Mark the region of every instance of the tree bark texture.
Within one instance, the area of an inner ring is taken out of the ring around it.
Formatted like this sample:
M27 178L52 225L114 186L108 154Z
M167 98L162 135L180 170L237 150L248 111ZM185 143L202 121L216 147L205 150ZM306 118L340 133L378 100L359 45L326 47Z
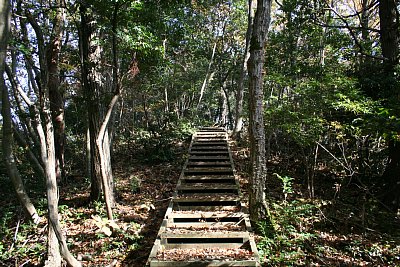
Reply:
M49 90L50 106L52 115L52 119L54 127L55 148L57 181L60 182L65 175L64 171L65 130L64 111L64 99L62 91L60 87L59 68L59 56L61 48L63 34L64 14L64 10L61 6L62 2L58 0L57 3L58 8L56 10L57 14L53 22L53 28L50 42L47 47L47 64L49 76L48 84Z
M89 13L88 8L83 4L80 11L81 17L80 38L79 36L80 46L81 67L82 75L82 81L87 108L90 149L89 153L90 159L91 188L90 197L92 201L99 200L102 194L102 182L101 175L100 158L97 145L96 146L97 134L100 128L99 123L99 112L100 114L99 105L98 85L95 80L98 79L98 71L94 68L93 55L91 55L91 50L95 53L96 49L91 48L92 29L93 19Z
M61 266L61 254L69 266L80 267L81 263L75 259L69 251L66 241L62 233L60 223L59 225L58 206L58 189L57 184L55 152L54 137L54 131L52 121L48 93L43 96L42 111L42 115L44 118L44 127L38 115L37 118L37 125L39 134L42 144L42 159L45 164L48 211L49 228L48 233L48 257L45 265L51 267Z
M38 54L40 69L40 90L38 97L39 109L34 105L30 107L36 111L34 112L35 117L34 121L40 141L40 152L45 171L48 208L48 218L49 222L48 229L48 251L46 266L56 267L61 266L61 254L69 266L80 267L81 263L76 260L69 251L67 244L60 227L58 213L58 193L56 167L54 131L50 105L49 74L45 45L45 39L41 27L28 11L25 14L35 33L38 47Z
M400 112L398 106L400 100L399 81L396 77L395 69L399 63L399 43L400 39L399 28L399 12L397 8L399 1L395 0L380 0L379 5L380 31L380 35L382 54L385 59L383 63L384 74L386 79L393 79L393 83L398 85L391 90L389 89L386 93L390 107L394 109L398 118L400 116ZM383 175L384 191L384 200L391 208L398 209L400 206L400 140L399 142L400 131L397 129L397 136L392 136L388 143L388 163Z
M250 45L250 57L248 62L249 80L249 129L250 139L251 161L250 192L250 198L249 202L250 210L250 217L252 221L258 221L266 217L268 213L266 200L265 187L267 169L266 168L265 139L264 122L263 117L264 109L263 102L264 98L263 89L263 80L265 44L270 21L271 0L258 0L254 20L251 40Z
M91 172L91 180L92 184L91 193L91 199L96 200L100 198L103 193L106 204L108 219L113 219L112 210L115 202L114 197L114 190L110 151L110 137L108 131L108 125L112 111L119 97L118 74L118 66L113 66L113 82L114 96L111 101L110 105L103 119L100 113L100 94L103 84L100 70L101 62L102 47L95 42L98 37L96 31L93 17L89 12L88 7L82 6L81 11L80 47L81 55L82 77L88 112L88 118L90 138ZM117 55L117 51L113 51L114 59L112 64L118 64L115 59ZM115 44L112 49L117 49ZM116 28L116 20L113 26ZM116 14L114 10L114 21Z

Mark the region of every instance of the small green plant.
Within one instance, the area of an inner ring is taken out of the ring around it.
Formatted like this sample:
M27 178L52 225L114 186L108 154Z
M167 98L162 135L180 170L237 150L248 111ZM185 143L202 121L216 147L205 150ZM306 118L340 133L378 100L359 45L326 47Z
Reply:
M105 210L104 206L105 204L101 201L94 201L93 204L96 214L98 214L100 216L104 216L105 214Z
M280 176L279 174L275 173L273 174L279 178L282 182L283 183L283 187L282 191L284 195L285 201L286 202L288 195L289 194L293 193L292 182L293 179L294 181L294 178L287 176Z
M94 222L99 229L98 228L98 232L105 234L106 236L110 236L112 235L112 231L113 229L118 230L121 228L112 220L110 220L103 218L102 218L99 216L92 216L92 218L94 221Z
M139 177L135 175L131 175L130 180L130 188L132 193L139 193L140 191L142 181Z

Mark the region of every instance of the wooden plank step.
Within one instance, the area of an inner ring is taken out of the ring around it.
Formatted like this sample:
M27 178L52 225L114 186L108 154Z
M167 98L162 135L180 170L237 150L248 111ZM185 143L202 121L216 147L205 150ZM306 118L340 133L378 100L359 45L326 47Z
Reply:
M200 156L194 155L190 155L188 159L192 161L230 161L230 157L228 156L210 156L198 155Z
M192 143L192 147L197 146L195 147L200 146L226 146L228 145L226 141L221 141L215 140L217 141L211 141L207 142L209 141L201 142L194 142Z
M165 229L161 233L159 237L161 245L163 245L165 249L178 248L238 248L243 247L244 244L249 242L250 236L247 231L197 231L178 229Z
M187 240L183 238L178 238L174 239L169 239L169 242L164 244L162 241L161 244L167 249L171 249L175 248L182 249L188 249L213 248L239 248L243 246L242 239L240 238L223 238L219 239L215 238L209 239L205 238L196 240L192 238L192 243L188 243L188 240Z
M186 211L176 211L169 214L168 213L168 218L221 218L242 217L248 217L248 214L240 212L217 212L197 211L190 212Z
M240 202L240 198L236 195L234 194L224 193L226 194L211 195L213 196L201 195L181 196L173 197L172 200L175 203L189 203L187 202L194 203L200 203L217 202L215 203L222 202Z
M199 138L205 139L206 138L217 138L226 140L227 138L227 136L223 133L198 133L193 135L194 139Z
M193 142L200 143L219 142L227 142L227 139L223 138L195 138L194 137Z
M190 179L181 179L181 184L185 184L187 185L201 183L210 183L229 184L238 184L238 182L233 178L220 178L217 176L215 176L219 178L220 179L211 179L213 178L201 179L192 178ZM199 177L201 177L200 175Z
M207 136L218 136L223 138L226 139L228 138L228 135L226 133L222 132L202 132L194 134L193 133L192 138Z
M225 137L226 133L225 131L214 131L210 130L212 131L199 131L194 133L194 135L212 135L210 134L217 135L224 135Z
M196 210L201 211L233 211L237 212L242 210L242 208L241 204L239 200L233 200L222 200L216 201L206 200L202 202L203 201L175 201L172 203L172 207L171 211L192 211Z
M218 194L224 193L228 193L236 195L238 195L241 193L240 192L239 188L206 188L208 189L200 188L185 188L181 189L177 189L177 194L181 196L187 196L195 194L198 196L200 196L202 194L208 196L212 196Z
M211 194L222 193L231 193L237 195L238 195L240 191L239 186L235 183L234 185L233 183L229 184L214 183L180 183L177 187L176 189L178 194Z
M163 239L173 238L175 239L179 238L183 238L188 240L188 242L194 242L189 239L220 239L227 238L225 239L234 238L243 239L242 244L249 240L249 233L246 231L203 231L187 230L167 228L161 233L160 238Z
M213 142L217 141L222 142L227 142L227 141L226 137L219 135L203 135L201 136L196 136L193 138L193 142L208 142L213 141Z
M186 168L184 171L186 173L194 172L197 173L204 172L208 173L210 172L214 173L227 172L232 172L233 170L233 169L230 164L229 167L219 166L207 166L203 167L199 166L197 168L187 167Z
M167 223L168 227L176 229L189 229L199 231L204 231L204 229L215 231L219 231L222 229L229 229L236 228L241 231L245 231L246 230L246 226L244 222L245 221L233 222L213 222L215 221L210 222L202 221L205 219L197 219L196 223L187 219L190 222L183 222L179 219L172 220L171 218L171 222Z
M161 245L156 254L150 254L148 265L151 267L230 267L260 267L257 249L253 246L246 243L241 246L241 247L232 249L230 248L226 249L220 248L198 248L194 251L193 248L182 249L169 249ZM175 258L178 254L179 259ZM251 242L251 236L250 238L250 244Z
M225 132L225 129L221 127L202 127L197 129L199 130L197 131L220 131Z
M194 162L189 160L187 166L188 167L223 167L227 167L227 166L231 167L232 165L230 161L217 161L213 162L207 161L196 161Z
M239 189L237 185L216 183L199 183L189 184L181 183L178 187L177 185L177 190L184 190L201 189L205 190L212 189Z
M228 147L226 146L192 146L191 151L196 150L209 150L213 151L218 150L228 150Z
M200 261L196 260L186 261L170 261L155 260L151 261L149 266L152 267L248 267L259 266L256 260L228 261L229 260L223 261Z
M174 211L169 214L166 217L167 220L166 227L175 228L183 228L196 230L201 228L218 230L219 229L232 229L236 231L250 231L252 230L248 214L241 212L208 212L206 211L202 212L196 211L192 212L186 211Z
M187 175L189 176L184 176L180 179L181 181L181 183L235 183L236 185L236 180L234 176L232 175L215 175L211 176L203 175L204 176L197 175L193 176Z
M185 175L187 176L183 176L181 179L189 180L192 179L197 179L195 180L201 179L205 180L210 179L235 179L235 176L233 175L221 175L217 176L213 175L213 176L208 175L198 176L200 175L196 175L190 176L192 175Z
M224 131L225 133L225 129L223 127L217 126L203 126L196 129L199 131L206 131L213 130Z
M218 168L214 167L216 168L193 168L184 170L184 174L187 175L220 175L222 174L227 175L233 175L233 169L231 168Z
M220 142L227 143L227 139L225 138L219 137L217 138L213 137L215 138L198 137L193 137L193 143L213 143L218 142L216 143Z
M208 155L212 156L213 155L229 155L229 151L227 150L223 151L190 151L190 155L204 155L202 156Z

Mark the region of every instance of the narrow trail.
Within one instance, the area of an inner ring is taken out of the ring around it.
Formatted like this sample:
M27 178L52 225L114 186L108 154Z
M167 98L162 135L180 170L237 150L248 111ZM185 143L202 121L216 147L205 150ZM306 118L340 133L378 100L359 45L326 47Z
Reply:
M192 141L189 148L189 154L182 171L173 197L168 207L147 263L151 267L165 267L172 266L176 267L191 266L201 267L206 266L212 267L221 266L260 266L259 258L246 208L241 202L241 195L239 183L234 174L234 166L231 153L228 144L228 135L222 128L206 127L198 130L192 137Z

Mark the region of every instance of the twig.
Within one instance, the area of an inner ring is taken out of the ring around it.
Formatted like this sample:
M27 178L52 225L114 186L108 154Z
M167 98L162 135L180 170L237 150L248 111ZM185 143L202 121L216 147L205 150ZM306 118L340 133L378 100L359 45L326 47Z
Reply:
M22 267L27 264L31 261L29 258L28 260L24 262L24 263L19 266L20 267Z
M235 225L239 225L245 218L246 217L242 217L236 224L235 222Z
M170 200L173 198L171 197L170 197L163 199L155 200L156 202L160 202Z
M14 246L17 241L17 237L19 229L19 227L21 219L19 219L17 223L16 229L14 235L13 242L9 250L8 251L8 252L12 251L12 250Z
M354 171L350 169L351 168L345 166L342 161L341 161L327 149L327 148L317 141L316 142L316 143L333 157L341 166L351 173L349 176L352 176L354 173Z

